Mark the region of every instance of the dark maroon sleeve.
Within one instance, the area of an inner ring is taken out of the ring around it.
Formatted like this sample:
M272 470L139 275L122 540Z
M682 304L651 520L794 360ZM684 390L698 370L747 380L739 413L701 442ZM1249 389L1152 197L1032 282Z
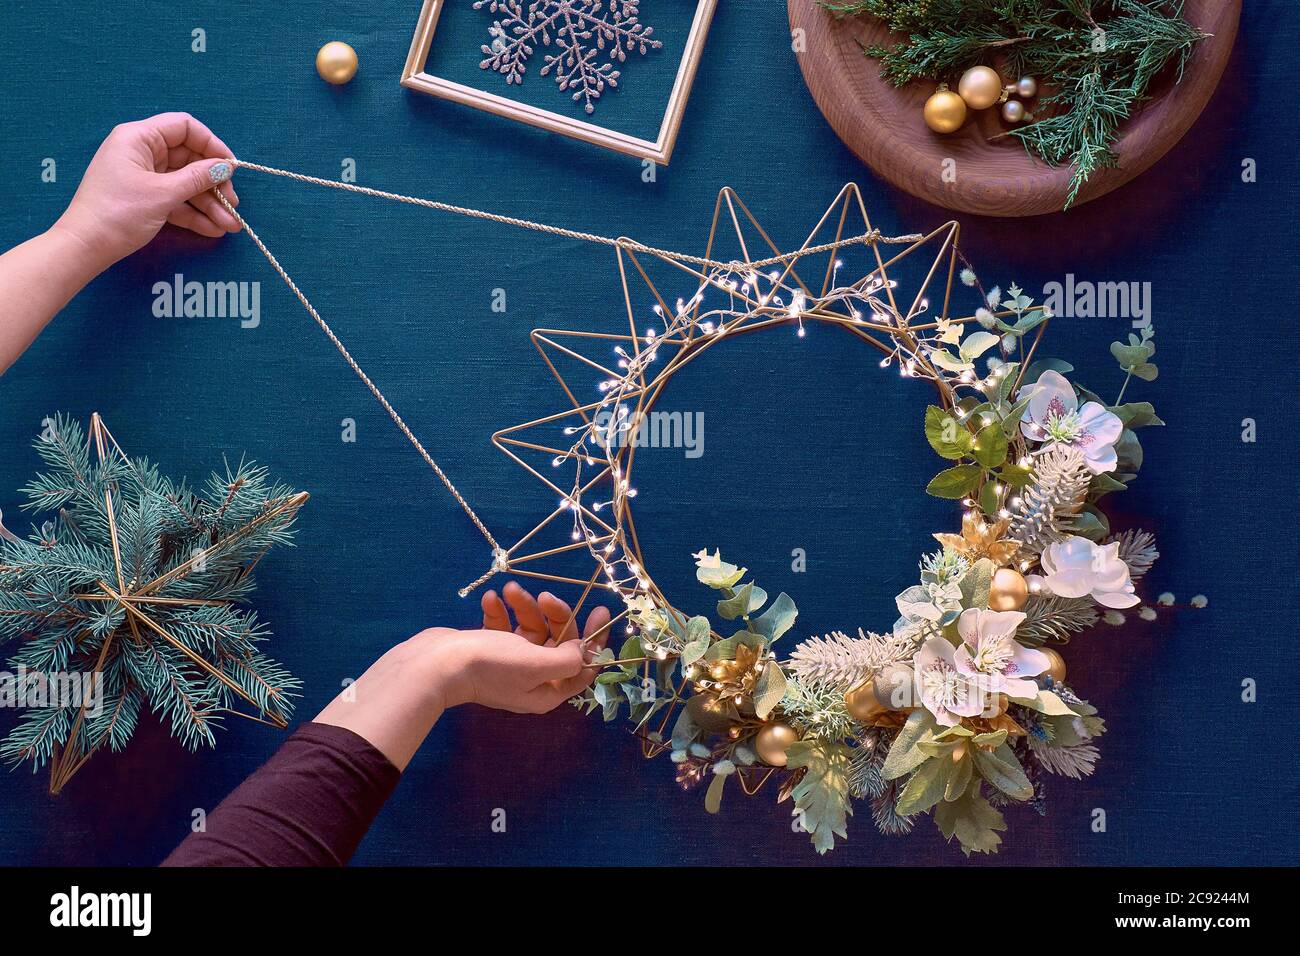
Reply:
M161 865L165 866L340 866L347 863L400 778L400 771L379 751L357 734L339 727L309 722L300 726L271 758L235 790L207 817L205 832L191 833Z

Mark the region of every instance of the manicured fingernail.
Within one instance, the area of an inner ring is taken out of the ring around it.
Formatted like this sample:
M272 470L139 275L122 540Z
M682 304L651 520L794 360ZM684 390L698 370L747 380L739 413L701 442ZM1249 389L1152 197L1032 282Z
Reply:
M223 162L213 165L209 170L209 177L213 184L219 184L228 180L231 175L231 168L229 164Z

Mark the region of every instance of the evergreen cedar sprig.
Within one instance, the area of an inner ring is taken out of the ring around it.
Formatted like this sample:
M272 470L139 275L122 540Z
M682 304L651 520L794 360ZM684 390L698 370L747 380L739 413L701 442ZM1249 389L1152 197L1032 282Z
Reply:
M1130 116L1135 105L1147 97L1152 81L1171 66L1179 80L1195 44L1206 36L1182 19L1183 0L842 0L824 0L824 5L838 16L868 14L884 20L891 30L907 37L895 46L871 45L864 52L880 60L882 77L898 86L920 79L954 82L969 66L1003 64L1008 76L1032 75L1048 88L1037 102L1038 120L1008 131L1031 152L1051 165L1072 164L1074 169L1065 208L1074 202L1080 189L1097 170L1117 165L1114 148L1120 124Z
M115 453L100 462L78 422L59 416L34 445L48 468L23 489L26 510L54 513L26 540L0 541L0 641L18 645L6 668L11 672L92 674L105 642L112 638L103 666L102 710L86 715L73 748L86 754L105 744L119 752L128 742L144 709L157 714L187 749L216 744L213 731L226 711L250 705L177 648L144 628L137 642L119 604L76 597L100 592L96 582L117 582L105 490L111 489L124 578L129 591L203 554L203 559L153 592L156 596L214 603L147 604L147 615L183 645L232 680L265 715L288 719L300 682L259 649L270 633L252 610L239 606L256 587L248 571L272 546L292 544L296 507L273 512L296 494L288 487L270 482L266 469L243 462L196 489L169 481L144 459L126 460ZM28 760L38 769L69 741L80 701L70 707L29 707L0 746L0 755L16 764Z

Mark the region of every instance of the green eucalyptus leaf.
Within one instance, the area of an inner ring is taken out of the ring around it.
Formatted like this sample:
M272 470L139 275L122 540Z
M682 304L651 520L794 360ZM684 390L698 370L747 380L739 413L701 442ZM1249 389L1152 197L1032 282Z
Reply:
M1145 381L1154 381L1158 376L1158 367L1153 363L1146 362L1135 366L1131 370L1133 375Z
M1109 523L1104 514L1092 505L1086 505L1077 515L1072 516L1068 524L1069 530L1073 533L1098 543L1109 535Z
M947 371L958 373L974 368L971 363L960 359L944 349L935 349L929 353L930 362Z
M778 639L794 625L798 612L794 601L785 593L781 592L766 611L749 622L750 629L759 634L770 644Z
M973 361L998 343L999 337L991 332L983 331L977 331L965 336L959 347L960 357L964 363L973 363Z
M1131 429L1149 426L1162 426L1166 423L1155 414L1153 405L1149 402L1137 402L1109 407L1109 411L1119 417L1124 426Z
M1052 358L1045 358L1037 360L1030 364L1026 370L1023 381L1028 384L1035 384L1044 371L1055 371L1065 375L1075 370L1073 365L1063 360Z
M724 620L733 620L749 613L751 602L754 596L755 587L752 581L743 585L732 597L717 602L717 612ZM767 597L764 592L763 597Z

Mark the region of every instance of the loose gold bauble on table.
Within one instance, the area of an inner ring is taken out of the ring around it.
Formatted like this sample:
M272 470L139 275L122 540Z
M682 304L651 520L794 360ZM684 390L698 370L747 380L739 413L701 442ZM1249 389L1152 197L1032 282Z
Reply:
M355 75L358 68L358 57L356 51L349 45L341 41L330 41L320 48L316 57L316 68L322 79L333 85L347 84Z
M995 70L986 66L977 66L969 69L962 76L958 84L958 93L967 106L973 109L986 109L999 101L1003 91L1002 79Z
M888 709L880 703L876 696L873 681L869 680L846 692L845 697L845 707L850 716L861 723L867 723Z
M947 89L940 89L928 98L924 107L924 120L929 128L938 133L951 133L960 128L966 119L967 111L966 103L961 96Z
M995 572L990 588L988 608L995 611L1017 611L1024 607L1028 597L1028 586L1025 578L1020 572L1009 568L1000 568Z
M1066 675L1066 665L1064 660L1060 653L1051 648L1044 647L1039 649L1048 657L1050 663L1046 673L1055 683L1060 684L1064 683Z
M787 749L799 739L797 732L785 723L770 723L761 728L755 738L755 750L759 758L766 764L776 767L784 767L787 763Z

